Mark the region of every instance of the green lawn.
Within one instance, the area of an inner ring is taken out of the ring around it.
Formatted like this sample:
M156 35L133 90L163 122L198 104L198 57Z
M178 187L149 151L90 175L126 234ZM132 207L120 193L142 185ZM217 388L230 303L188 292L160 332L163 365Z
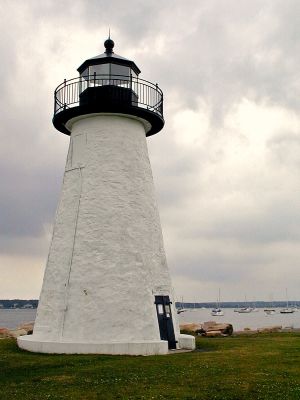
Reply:
M5 400L80 399L80 400L109 399L200 399L208 400L215 399L225 400L260 399L278 399L300 400L300 333L295 333L272 334L221 338L197 338L198 351L192 353L174 354L166 356L132 357L128 356L52 355L33 354L19 350L14 340L0 340L0 397Z

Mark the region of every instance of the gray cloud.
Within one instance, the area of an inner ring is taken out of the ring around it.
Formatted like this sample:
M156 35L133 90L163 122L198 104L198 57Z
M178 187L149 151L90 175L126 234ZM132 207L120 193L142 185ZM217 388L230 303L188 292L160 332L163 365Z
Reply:
M205 284L210 288L240 282L241 292L251 278L262 284L256 288L259 297L266 276L273 270L279 280L284 263L296 264L300 230L299 185L299 88L299 2L291 0L220 1L192 0L185 2L167 0L159 4L155 1L133 1L129 4L119 1L99 1L65 0L61 2L31 0L26 2L3 2L0 6L5 16L1 28L0 44L1 60L0 104L1 114L0 137L2 144L0 148L1 193L0 200L0 254L46 258L49 239L45 230L49 232L58 199L69 138L57 133L51 125L53 90L63 79L77 76L76 68L84 59L102 53L102 43L110 26L117 53L135 60L142 70L143 77L159 83L164 90L166 125L164 131L148 141L169 262L177 287L189 294L189 286ZM295 287L299 279L299 271L294 266L292 270L293 280L287 284ZM279 128L270 122L279 115ZM185 289L180 286L179 277L184 277ZM254 118L262 118L261 124Z

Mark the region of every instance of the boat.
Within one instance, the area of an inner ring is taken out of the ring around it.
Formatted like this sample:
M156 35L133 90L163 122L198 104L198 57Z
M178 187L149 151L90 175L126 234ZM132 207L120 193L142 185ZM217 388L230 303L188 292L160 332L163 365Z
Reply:
M248 313L252 312L252 308L250 307L242 307L244 308L240 308L240 309L236 311L239 313Z
M193 312L194 311L198 311L198 307L196 307L196 302L194 302L192 307L188 309L190 310L189 311Z
M222 309L218 307L219 308L216 308L212 309L211 314L213 316L224 316L224 313Z
M265 314L267 315L271 315L276 314L276 310L273 308L268 308L264 309Z
M178 314L188 311L186 308L178 308L177 310L177 314Z
M216 307L211 310L211 315L214 316L224 316L224 312L220 307L220 288L219 290L219 294L217 302Z
M270 298L269 307L266 307L264 310L265 314L268 315L272 315L276 314L276 310L274 306L273 300L273 296L271 293Z
M236 312L241 313L249 313L253 311L253 307L252 309L250 306L246 306L239 308L235 310ZM245 295L245 302L247 305L247 299Z
M281 315L282 314L291 314L295 312L295 309L294 309L290 307L287 307L280 310Z
M188 309L183 307L183 297L181 300L181 304L177 310L176 309L178 315L179 314L180 314L184 312L188 311Z
M255 300L252 304L252 307L251 312L259 312L259 308L256 307L256 303Z
M288 295L287 290L286 288L286 298L287 300L286 307L280 310L280 313L283 314L291 314L295 312L295 308L291 307L289 307Z

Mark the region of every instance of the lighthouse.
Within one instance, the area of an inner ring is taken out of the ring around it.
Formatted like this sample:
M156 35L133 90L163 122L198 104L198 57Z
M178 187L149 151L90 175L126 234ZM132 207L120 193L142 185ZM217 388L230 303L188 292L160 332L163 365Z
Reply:
M155 198L153 179L148 155L146 138L159 132L164 127L163 106L163 94L158 85L140 78L140 70L135 63L114 53L114 41L110 38L104 42L105 52L84 62L78 67L79 77L62 82L56 89L53 122L55 129L70 136L70 141L60 199L58 205L33 334L18 338L19 347L34 352L59 353L131 354L136 355L165 354L171 349L194 348L194 338L186 335L180 335L170 277L165 254L159 214Z

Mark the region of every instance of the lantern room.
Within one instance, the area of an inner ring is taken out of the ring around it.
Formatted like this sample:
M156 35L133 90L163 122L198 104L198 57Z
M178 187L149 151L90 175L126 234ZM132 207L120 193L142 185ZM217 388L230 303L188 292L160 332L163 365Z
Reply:
M75 118L92 114L115 114L126 115L140 120L144 124L146 131L146 136L152 135L160 131L164 127L163 108L163 94L158 85L140 78L139 75L141 71L134 62L118 55L114 53L114 42L110 37L104 42L105 52L95 57L86 60L78 67L79 77L68 80L66 80L55 89L55 99L53 123L56 129L70 136L71 126Z
M79 74L83 80L91 80L92 82L94 76L110 78L110 80L117 79L127 81L131 78L137 78L141 71L134 62L118 55L113 52L114 44L113 40L109 38L104 42L105 52L102 54L84 61L78 69Z

